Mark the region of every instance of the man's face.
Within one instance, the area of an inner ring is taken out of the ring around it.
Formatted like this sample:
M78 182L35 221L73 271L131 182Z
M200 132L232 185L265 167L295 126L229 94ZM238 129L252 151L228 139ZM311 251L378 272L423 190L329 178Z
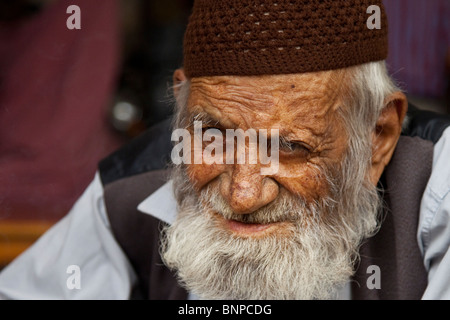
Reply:
M339 168L347 146L346 132L337 110L342 107L339 95L341 83L332 80L337 76L331 72L294 75L281 75L258 77L227 77L193 78L191 83L189 99L187 105L189 117L194 118L199 114L207 114L212 120L203 129L214 127L221 130L224 134L226 129L258 130L263 129L277 129L284 142L279 147L279 166L277 172L269 176L261 174L261 164L235 164L192 164L187 167L188 174L198 193L208 187L218 191L235 215L250 215L257 210L267 205L279 197L281 190L290 194L302 196L308 203L328 195L328 185L322 170L328 168ZM236 220L224 219L220 214L215 217L220 220L221 226L236 235L254 237L262 236L270 232L282 232L285 224L279 223L260 225L240 223Z
M191 79L190 92L183 110L184 123L193 123L189 119L207 119L204 130L213 127L225 133L226 129L263 130L278 129L280 142L278 171L267 175L261 174L262 163L207 163L177 165L173 174L175 192L179 206L179 212L175 223L164 231L162 241L162 256L167 266L176 270L181 281L190 291L205 299L297 299L328 298L334 294L336 289L350 278L360 242L374 231L379 201L375 187L368 179L371 151L369 141L362 141L351 148L342 116L343 98L346 77L339 70L299 75L282 75L258 77L216 77ZM195 128L189 125L188 130L195 134Z

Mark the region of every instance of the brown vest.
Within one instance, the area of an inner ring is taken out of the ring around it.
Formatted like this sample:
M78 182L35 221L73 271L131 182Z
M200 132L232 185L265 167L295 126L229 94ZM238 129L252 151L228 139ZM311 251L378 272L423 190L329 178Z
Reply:
M384 189L383 198L386 204L381 229L375 236L367 240L360 249L361 258L352 282L352 299L420 299L427 285L427 276L416 238L420 207L420 201L431 172L433 149L433 143L416 137L401 136L395 152L380 181ZM179 286L175 277L162 262L159 252L160 229L163 223L157 219L141 212L136 209L139 203L155 191L167 181L168 170L158 170L143 173L111 182L104 186L105 202L113 233L116 239L129 259L138 276L138 284L132 293L132 298L159 299L187 299L187 292ZM368 289L366 282L371 273L367 273L370 265L379 266L381 273L381 289Z

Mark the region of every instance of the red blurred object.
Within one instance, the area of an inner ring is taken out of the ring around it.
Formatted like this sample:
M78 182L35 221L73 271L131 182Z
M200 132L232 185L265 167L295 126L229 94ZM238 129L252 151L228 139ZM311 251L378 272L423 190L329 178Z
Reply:
M93 1L89 0L66 1L62 0L49 5L39 13L26 19L3 22L0 26L0 219L34 219L56 220L64 216L92 179L100 159L118 147L122 142L110 128L107 115L108 107L115 90L119 63L120 37L119 32L119 4L114 0ZM74 4L81 8L81 30L69 30L65 24L70 15L66 13L67 7Z

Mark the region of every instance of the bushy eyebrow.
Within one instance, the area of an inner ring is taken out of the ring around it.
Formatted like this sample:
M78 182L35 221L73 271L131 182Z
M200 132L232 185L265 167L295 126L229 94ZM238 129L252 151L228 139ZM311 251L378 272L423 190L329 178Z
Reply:
M193 126L195 121L199 121L202 122L202 125L217 126L220 122L220 121L214 118L214 117L207 113L203 111L198 111L200 112L194 112L189 115L188 127L189 126Z
M204 111L193 111L193 112L189 114L188 121L189 119L188 126L189 127L193 127L195 121L200 121L202 124L202 126L213 126L213 127L221 125L219 120L215 118L210 114ZM288 137L284 135L283 129L279 134L279 146L283 148L292 149L292 141ZM269 137L265 137L265 139L270 139L270 135Z

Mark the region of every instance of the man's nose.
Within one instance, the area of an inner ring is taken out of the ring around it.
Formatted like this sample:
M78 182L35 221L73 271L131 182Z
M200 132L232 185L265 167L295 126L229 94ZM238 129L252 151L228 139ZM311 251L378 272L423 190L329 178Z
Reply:
M278 196L279 190L279 186L272 178L261 175L260 169L260 165L242 164L244 165L235 164L232 170L231 177L229 176L221 181L221 194L227 201L234 213L243 214L251 213L260 208L268 204Z

